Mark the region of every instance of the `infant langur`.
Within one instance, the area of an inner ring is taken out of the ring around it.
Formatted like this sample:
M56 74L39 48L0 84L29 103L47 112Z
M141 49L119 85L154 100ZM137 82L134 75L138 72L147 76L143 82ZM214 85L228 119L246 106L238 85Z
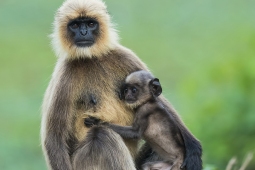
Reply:
M143 167L144 170L156 169L165 170L179 170L183 162L185 149L184 143L181 135L180 131L175 123L174 117L167 111L157 98L161 94L162 90L159 79L153 77L152 74L146 71L138 71L134 72L127 77L121 91L121 98L124 99L125 103L135 111L135 118L132 126L120 126L108 123L102 123L110 128L116 132L124 138L136 139L141 137L148 142L154 151L158 153L160 157L162 157L164 161L160 162L153 162L144 164ZM87 120L88 124L91 120Z

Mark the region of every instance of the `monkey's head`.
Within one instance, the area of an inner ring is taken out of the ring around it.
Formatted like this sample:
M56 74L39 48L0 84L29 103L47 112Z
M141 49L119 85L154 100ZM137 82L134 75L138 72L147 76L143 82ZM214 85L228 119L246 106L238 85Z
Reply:
M151 73L141 70L143 71L137 71L132 73L126 78L125 83L122 87L121 91L122 95L121 95L124 100L130 107L135 108L146 102L159 96L162 92L162 88L160 84L159 79L153 77Z
M92 56L99 57L108 52L115 47L118 43L118 36L116 31L113 27L113 25L110 20L110 16L107 11L106 5L100 0L66 0L63 4L58 10L55 16L54 26L54 30L52 36L51 34L53 47L59 57L80 58L88 57L91 58Z

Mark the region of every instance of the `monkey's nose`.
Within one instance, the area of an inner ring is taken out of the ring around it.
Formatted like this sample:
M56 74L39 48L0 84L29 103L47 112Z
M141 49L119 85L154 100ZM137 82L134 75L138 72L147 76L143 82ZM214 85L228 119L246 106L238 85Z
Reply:
M87 30L85 29L81 29L80 34L81 32L81 35L85 36L87 34Z
M87 30L85 24L81 24L81 26L80 31L81 35L85 36L87 34Z

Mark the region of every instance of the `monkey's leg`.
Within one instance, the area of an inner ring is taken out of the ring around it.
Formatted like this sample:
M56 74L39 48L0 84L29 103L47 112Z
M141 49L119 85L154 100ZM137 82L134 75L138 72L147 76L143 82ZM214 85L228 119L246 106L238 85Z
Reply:
M135 166L133 160L129 151L121 137L111 129L101 126L93 126L87 134L86 139L81 142L78 146L76 150L73 155L73 169L76 170L115 170L113 169L120 170L135 170Z
M142 167L142 165L143 165L147 163L158 161L163 161L163 160L156 152L152 150L151 146L146 142L146 144L145 142L139 151L138 156L137 156L135 161L137 169L140 170L144 169Z
M192 134L183 123L179 117L176 111L175 111L164 97L161 97L160 99L165 108L170 114L172 120L179 129L181 133L185 147L185 154L184 161L181 167L182 169L186 167L186 169L191 170L202 170L202 158L201 160L202 152L202 148L201 144Z

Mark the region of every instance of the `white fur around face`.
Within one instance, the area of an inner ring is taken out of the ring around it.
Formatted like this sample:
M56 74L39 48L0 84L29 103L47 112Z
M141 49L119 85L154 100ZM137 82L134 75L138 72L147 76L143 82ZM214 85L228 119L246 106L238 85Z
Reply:
M78 58L84 58L99 57L105 54L109 51L114 48L118 45L118 35L111 20L110 16L107 11L107 8L104 2L100 0L66 0L58 10L55 16L55 20L53 24L54 28L52 35L51 34L53 48L55 51L57 56L71 59ZM72 43L68 38L67 26L70 21L79 17L86 17L93 18L97 20L99 24L99 33L100 37L96 41L91 47L79 47Z

